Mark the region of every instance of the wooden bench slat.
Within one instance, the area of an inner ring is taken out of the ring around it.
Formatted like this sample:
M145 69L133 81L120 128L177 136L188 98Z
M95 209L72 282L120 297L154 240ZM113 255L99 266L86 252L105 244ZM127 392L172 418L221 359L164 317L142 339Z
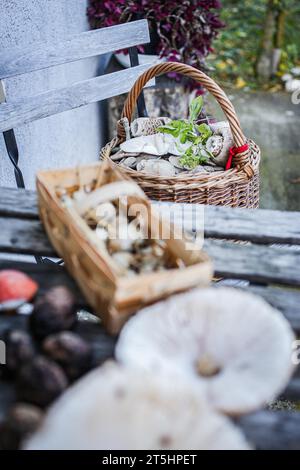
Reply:
M249 441L253 443L258 450L300 450L300 413L279 411L261 411L256 413L243 417L238 420L238 424L242 429Z
M225 239L239 238L243 240L256 242L258 244L276 243L300 245L300 212L286 212L270 210L263 210L235 209L222 207L206 206L204 209L204 220L205 224L204 229L206 237L221 238ZM38 213L36 197L36 193L32 191L9 188L1 188L0 195L0 216L17 217L37 219ZM185 225L189 230L192 226L192 216L188 217L190 211L194 211L191 204L184 217ZM180 212L176 211L176 220L180 222ZM182 204L177 204L178 208Z
M300 379L298 376L291 381L286 389L282 395L283 398L287 400L298 401L299 403L300 399Z
M54 250L50 244L47 238L43 228L39 221L22 219L6 218L0 218L0 252L9 253L25 254L51 256L57 256Z
M53 90L34 96L25 98L12 102L0 104L0 132L21 126L27 123L83 106L128 92L131 88L138 77L146 70L150 67L150 63L130 68L102 76L90 79L62 88ZM149 82L146 86L151 86L154 82Z
M300 291L289 289L274 287L266 287L249 285L249 286L241 288L259 296L263 298L271 305L281 311L291 325L294 331L298 334L300 334ZM299 397L300 400L300 394Z
M251 244L247 245L242 245L216 240L207 240L204 245L204 248L214 261L215 273L218 276L227 278L244 279L257 283L277 283L283 285L296 286L300 286L300 251L287 249L282 249L265 246Z
M253 282L266 283L276 283L284 285L296 286L300 286L300 251L286 249L282 249L250 244L245 246L226 242L207 240L204 247L214 261L215 270L215 274L220 277L240 279L246 279ZM33 220L0 217L0 251L10 253L30 254L51 256L55 256L55 252L51 246L45 234L40 222Z
M73 35L62 39L58 42L46 43L44 42L35 44L35 48L28 48L20 47L1 52L0 57L0 79L7 78L47 68L61 64L71 62L90 57L116 51L120 49L127 48L137 45L148 43L150 40L147 20L140 20L128 23Z
M195 204L165 203L153 202L161 212L167 214L171 211L176 214L175 220L179 223L184 219L184 226L191 231L200 231L204 226L204 232L206 237L213 238L239 239L240 240L251 241L258 244L270 244L275 243L296 245L300 243L300 212L287 212L271 210L257 210L234 208L211 206L203 206Z
M37 220L39 216L38 213L37 195L35 191L23 189L0 187L0 216L5 217L9 217L29 219L33 219Z
M247 209L215 207L205 208L205 230L206 236L214 238L221 238L225 232L227 238L251 241L258 244L270 244L274 243L289 244L293 245L300 244L300 214L296 212L287 212L271 210L255 210Z

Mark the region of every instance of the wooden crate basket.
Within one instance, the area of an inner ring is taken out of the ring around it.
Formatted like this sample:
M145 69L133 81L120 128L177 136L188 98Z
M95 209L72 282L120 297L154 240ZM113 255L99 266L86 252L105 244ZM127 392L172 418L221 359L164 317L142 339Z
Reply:
M37 186L40 215L49 238L59 256L63 258L66 267L77 283L96 314L103 320L104 324L110 333L117 334L126 320L141 307L168 296L174 293L198 286L207 286L212 278L212 264L207 254L198 248L194 249L187 245L187 239L176 236L176 227L158 214L140 188L136 185L140 196L128 196L128 207L137 202L143 205L148 218L149 230L154 238L162 238L159 234L169 232L172 236L164 239L168 256L181 261L184 267L168 269L164 271L139 274L133 277L120 276L116 270L112 258L99 244L99 240L94 232L76 210L66 207L57 193L63 189L71 192L88 185L94 189L110 183L128 180L108 162L69 169L39 172L37 176Z

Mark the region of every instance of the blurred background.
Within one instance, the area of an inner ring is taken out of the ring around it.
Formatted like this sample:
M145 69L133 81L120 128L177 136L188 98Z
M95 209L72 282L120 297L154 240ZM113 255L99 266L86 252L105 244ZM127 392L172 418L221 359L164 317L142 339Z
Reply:
M245 133L250 136L261 146L262 152L262 196L261 207L289 210L299 210L300 204L300 141L299 136L300 106L292 103L292 94L300 90L300 36L299 32L300 12L300 2L296 0L261 0L249 1L223 0L220 15L225 24L214 44L214 51L208 58L208 63L214 68L213 73L216 79L221 82L232 99L242 123Z

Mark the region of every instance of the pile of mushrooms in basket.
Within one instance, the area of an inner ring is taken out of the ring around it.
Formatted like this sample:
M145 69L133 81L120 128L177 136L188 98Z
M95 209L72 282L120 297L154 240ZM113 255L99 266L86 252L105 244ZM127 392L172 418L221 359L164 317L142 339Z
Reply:
M220 449L247 450L253 448L253 443L248 441L232 418L255 411L267 405L286 387L294 368L291 359L293 332L282 314L257 296L232 288L216 287L194 288L186 292L177 294L142 308L125 324L118 338L115 351L115 358L90 372L70 387L50 408L40 429L24 443L24 449L82 449L111 450L160 449L213 450ZM134 249L136 263L140 263L133 273L132 277L139 276L146 267L143 256L149 255L153 263L152 269L161 270L161 262L156 250L160 253L161 247L135 243ZM120 268L125 259L116 259L115 253L126 253L127 247L124 240L117 240L111 245L109 230L100 230L99 235ZM93 196L90 191L87 198L81 193L75 205L80 207L80 213L84 215ZM65 204L73 204L68 195L62 195ZM106 203L106 218L113 207ZM137 256L140 250L145 254L141 257ZM125 263L124 268L128 271L129 265Z
M188 174L205 173L224 171L227 163L230 150L234 145L229 123L225 121L216 123L199 123L204 99L200 96L192 100L189 109L189 118L185 120L173 120L164 117L150 120L146 118L138 118L130 124L123 118L123 124L127 132L126 139L120 146L120 150L112 156L112 160L124 167L129 168L149 174L167 177L172 177L182 173Z

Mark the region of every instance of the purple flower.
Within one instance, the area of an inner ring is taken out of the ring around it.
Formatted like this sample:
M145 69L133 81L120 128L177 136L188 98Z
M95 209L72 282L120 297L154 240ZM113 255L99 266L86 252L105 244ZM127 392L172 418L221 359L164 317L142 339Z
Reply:
M212 43L219 31L224 25L220 19L219 14L221 7L221 1L215 0L173 0L89 0L89 7L87 11L92 27L99 28L122 23L142 18L148 19L153 39L154 53L171 61L178 61L203 69L207 55L212 51ZM201 88L193 83L191 87L201 92ZM143 46L139 46L139 52L144 51ZM175 74L174 78L179 81L179 76Z

